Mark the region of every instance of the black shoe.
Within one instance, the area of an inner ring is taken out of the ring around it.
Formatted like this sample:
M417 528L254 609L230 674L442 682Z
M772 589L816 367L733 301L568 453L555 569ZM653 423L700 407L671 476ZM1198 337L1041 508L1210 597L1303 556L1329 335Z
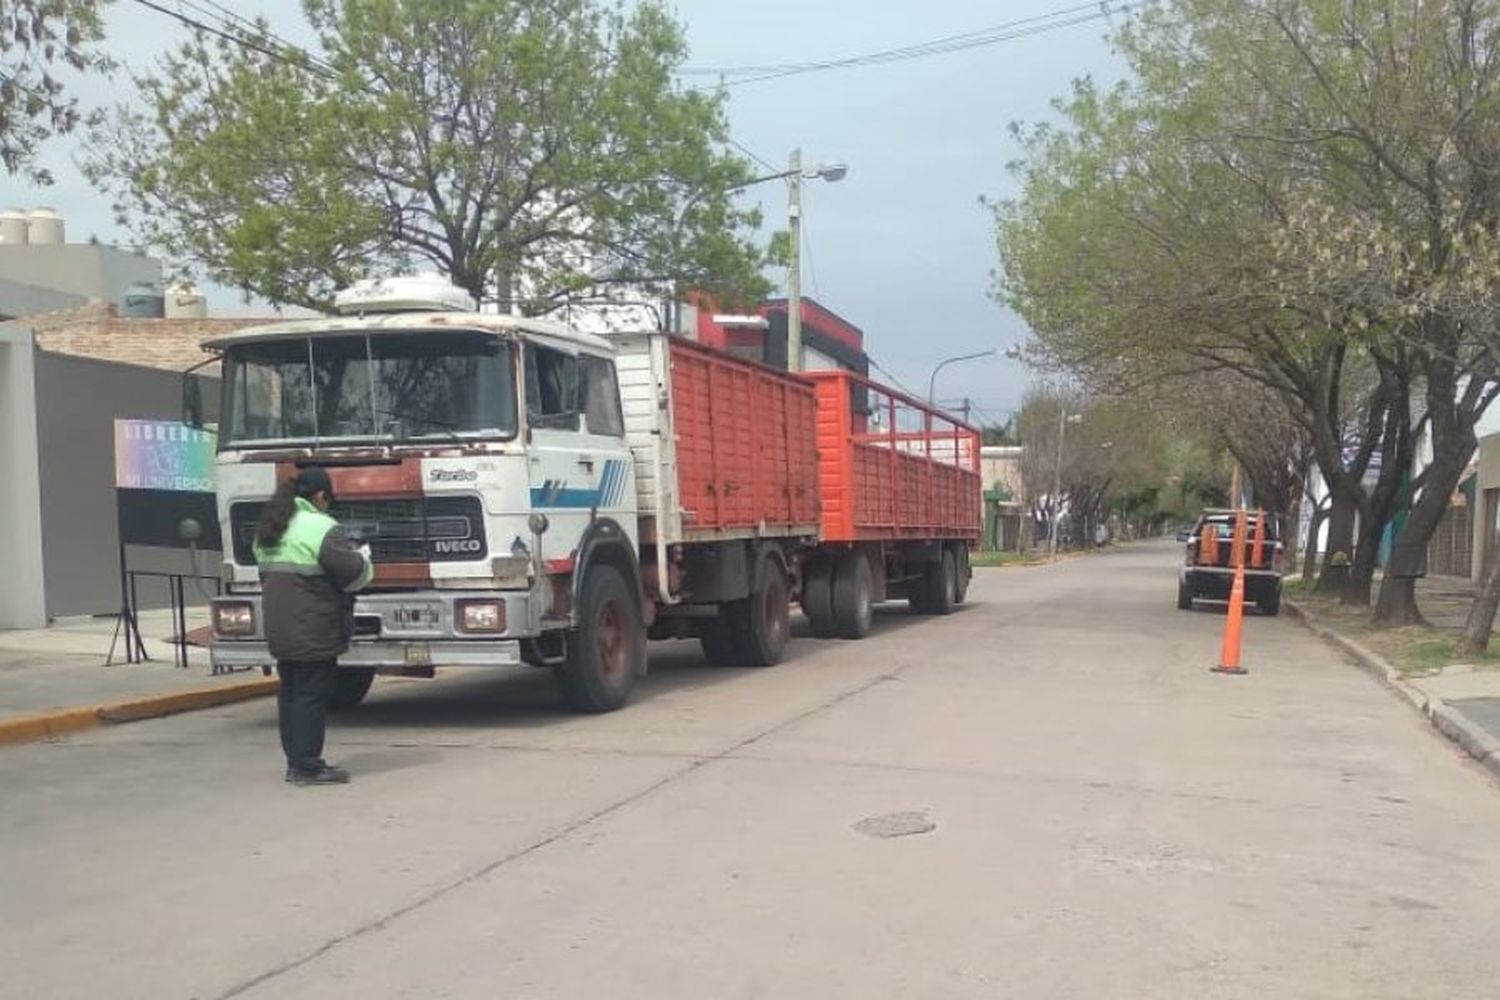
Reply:
M285 780L289 783L296 785L313 785L342 784L350 782L350 777L347 771L335 766L325 765L317 770L307 770L287 769Z

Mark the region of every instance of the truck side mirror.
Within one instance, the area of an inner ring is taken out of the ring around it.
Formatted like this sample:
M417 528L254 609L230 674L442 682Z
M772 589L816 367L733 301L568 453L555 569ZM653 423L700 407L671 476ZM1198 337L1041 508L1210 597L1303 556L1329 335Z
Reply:
M182 419L184 423L193 428L200 429L204 428L202 394L197 378L191 374L184 374L182 388Z

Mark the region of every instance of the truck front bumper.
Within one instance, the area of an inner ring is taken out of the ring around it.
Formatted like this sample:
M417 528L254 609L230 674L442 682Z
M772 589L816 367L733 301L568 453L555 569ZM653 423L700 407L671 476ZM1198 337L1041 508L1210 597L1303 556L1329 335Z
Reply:
M347 651L337 660L340 667L375 668L384 670L423 669L440 666L516 666L521 664L520 640L531 636L531 605L529 592L424 591L420 592L362 594L355 600L355 634ZM241 669L274 665L264 634L260 594L229 594L215 600L213 604L249 606L253 631L239 636L213 635L210 652L214 669ZM505 606L506 633L491 636L462 633L457 626L458 602L476 599L498 600Z
M433 641L415 640L356 640L338 661L340 667L396 670L445 666L518 666L522 663L519 641L502 639ZM215 639L211 647L211 661L215 669L240 669L271 666L275 663L264 641Z

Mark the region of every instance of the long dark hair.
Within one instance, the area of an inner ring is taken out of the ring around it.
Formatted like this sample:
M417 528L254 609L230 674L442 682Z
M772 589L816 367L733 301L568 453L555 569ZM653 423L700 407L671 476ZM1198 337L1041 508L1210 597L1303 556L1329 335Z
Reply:
M256 530L256 542L262 546L269 548L279 544L296 510L297 478L292 476L279 484L269 501L263 507Z
M255 539L259 545L269 548L280 543L296 510L296 500L299 496L310 498L320 492L329 491L329 481L326 471L316 467L308 467L280 483L263 508L256 528Z

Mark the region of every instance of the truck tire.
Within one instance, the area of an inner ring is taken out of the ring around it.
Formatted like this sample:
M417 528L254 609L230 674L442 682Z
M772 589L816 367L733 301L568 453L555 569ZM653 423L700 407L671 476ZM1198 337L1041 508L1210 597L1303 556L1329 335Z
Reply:
M738 661L741 666L770 666L779 663L790 634L790 590L786 572L778 559L766 554L757 569L753 591L750 598L727 605L724 610L738 645Z
M1179 580L1177 600L1177 606L1179 610L1192 610L1193 606L1193 596L1191 591L1185 582Z
M624 705L644 664L645 656L645 634L638 606L621 574L610 565L597 565L588 569L578 604L578 627L570 633L566 658L555 670L563 698L571 708L580 712L597 713L615 710Z
M858 639L867 635L873 622L874 580L868 561L857 551L850 551L841 556L834 570L832 591L834 619L839 637L847 639Z
M730 615L730 605L723 605L715 617L702 620L699 626L699 640L702 651L706 660L715 665L726 666L740 665L741 643L734 627L734 618Z
M375 668L339 668L335 675L335 690L329 706L330 710L335 712L352 710L362 702L370 689L376 673Z
M972 568L969 547L964 543L960 543L954 547L956 565L956 576L955 605L961 605L965 602L968 590L972 577Z
M829 559L821 557L808 562L804 568L801 597L801 607L810 622L814 635L821 638L829 638L838 634L833 608L833 562Z
M1268 616L1275 616L1279 615L1281 600L1281 594L1279 588L1258 602L1258 607L1261 614Z
M922 585L926 592L923 602L923 613L942 616L952 614L957 604L957 571L956 560L951 549L946 548L942 551L939 561L929 565L924 574Z

